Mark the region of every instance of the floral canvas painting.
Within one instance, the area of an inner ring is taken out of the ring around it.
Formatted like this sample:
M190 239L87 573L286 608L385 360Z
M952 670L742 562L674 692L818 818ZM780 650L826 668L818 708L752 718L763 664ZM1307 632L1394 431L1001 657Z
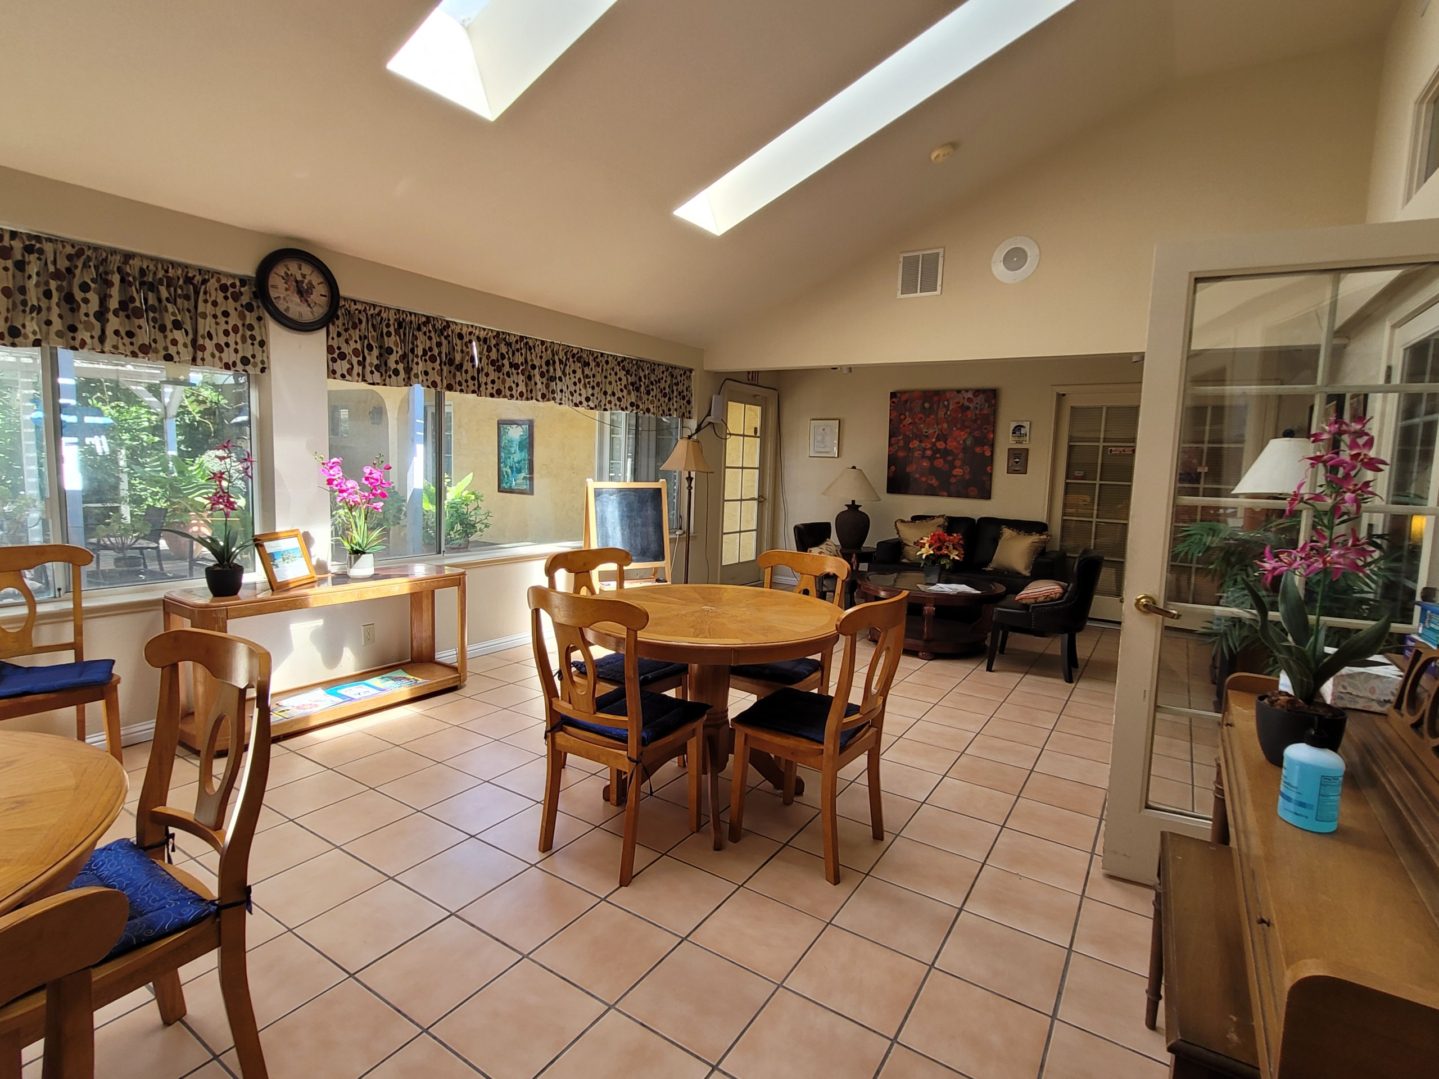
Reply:
M887 493L983 499L991 498L997 409L997 389L927 390L895 391L890 393L887 483Z

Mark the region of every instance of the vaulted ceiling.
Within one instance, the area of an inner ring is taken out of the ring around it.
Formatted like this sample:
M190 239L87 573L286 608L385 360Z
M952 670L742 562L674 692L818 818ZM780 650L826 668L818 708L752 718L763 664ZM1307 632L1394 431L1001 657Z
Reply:
M5 103L0 112L0 164L340 251L494 293L682 342L703 345L731 324L814 285L898 234L1178 79L1379 38L1394 13L1394 0L1081 0L725 235L716 238L673 216L673 209L956 6L948 0L621 0L494 124L481 119L385 71L385 63L432 8L432 0L254 0L229 4L0 1L6 49ZM960 151L939 167L929 162L930 148L954 140Z

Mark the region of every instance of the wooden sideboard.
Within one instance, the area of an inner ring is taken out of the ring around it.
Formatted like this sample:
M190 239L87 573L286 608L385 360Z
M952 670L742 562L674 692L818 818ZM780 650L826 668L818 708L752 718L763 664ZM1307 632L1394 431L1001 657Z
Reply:
M314 609L388 597L409 596L409 660L392 662L372 669L347 672L308 685L272 689L272 699L359 680L399 668L420 679L419 683L288 719L275 719L272 728L273 737L279 738L382 709L410 699L427 696L463 685L466 679L466 573L461 569L417 563L383 567L373 577L355 581L343 576L323 577L312 585L276 592L261 585L247 584L236 597L216 598L202 588L167 592L163 604L165 630L186 626L229 633L233 621L255 616ZM457 650L454 664L436 661L436 593L454 588L457 598ZM181 742L193 749L201 749L193 715L197 710L204 714L209 688L207 676L192 668L186 695L187 709L181 721Z
M1221 728L1219 784L1214 838L1232 847L1237 899L1260 1073L1270 1079L1396 1079L1439 1075L1439 786L1438 730L1431 731L1436 705L1428 700L1386 715L1352 712L1341 751L1347 762L1338 832L1328 835L1311 833L1282 822L1276 811L1281 771L1263 760L1254 727L1254 693L1230 684Z

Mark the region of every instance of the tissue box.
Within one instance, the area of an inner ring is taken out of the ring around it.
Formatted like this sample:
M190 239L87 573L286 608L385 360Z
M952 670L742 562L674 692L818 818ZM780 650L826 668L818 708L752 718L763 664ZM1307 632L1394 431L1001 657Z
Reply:
M1385 661L1370 667L1346 667L1321 689L1321 698L1338 708L1375 712L1385 712L1396 698L1404 673L1391 663ZM1290 693L1291 689L1287 676L1281 674L1279 689Z

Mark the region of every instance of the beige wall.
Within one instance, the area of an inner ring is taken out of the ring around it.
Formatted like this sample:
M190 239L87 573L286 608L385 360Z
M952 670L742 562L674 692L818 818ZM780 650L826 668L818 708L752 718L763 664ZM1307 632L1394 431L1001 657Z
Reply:
M1082 392L1085 386L1112 386L1136 389L1143 369L1128 356L856 367L849 373L827 369L785 371L776 376L781 393L782 519L773 545L792 547L794 522L832 520L842 505L821 493L843 467L860 466L881 496L881 501L861 506L871 519L869 543L894 535L893 520L922 512L1049 520L1050 482L1060 387ZM987 500L891 495L885 492L889 392L896 389L998 388L998 417L993 495ZM1009 424L1019 420L1031 421L1029 472L1023 476L1004 473L1003 456ZM808 419L826 417L840 418L840 455L837 459L808 457Z
M1383 62L1374 127L1367 220L1376 221L1439 217L1439 175L1434 176L1410 197L1414 163L1414 150L1419 101L1439 70L1439 5L1412 0L1401 2L1384 44Z
M734 329L706 351L706 367L726 370L1136 352L1144 350L1153 249L1161 241L1222 233L1240 233L1357 222L1364 217L1378 73L1377 48L1338 52L1186 82L1171 92L1076 138L946 215L920 224L856 266L841 269L824 287ZM902 250L945 247L944 292L936 298L895 299L897 257ZM1030 234L1042 249L1039 269L1024 283L1003 286L989 272L995 245L1014 234Z

